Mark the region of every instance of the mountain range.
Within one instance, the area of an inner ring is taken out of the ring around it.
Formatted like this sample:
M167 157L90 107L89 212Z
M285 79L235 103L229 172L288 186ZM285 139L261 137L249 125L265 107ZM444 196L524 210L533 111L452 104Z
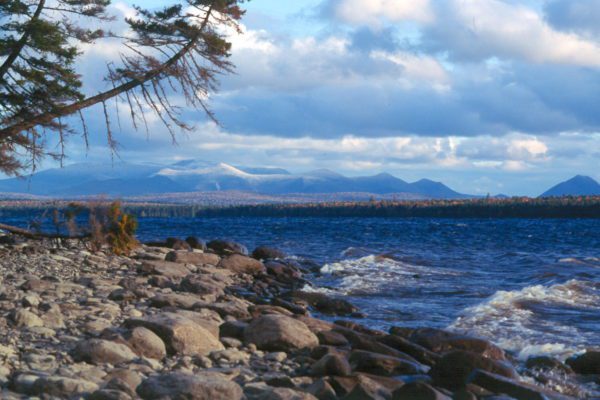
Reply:
M363 199L373 195L383 198L415 199L461 199L478 197L457 192L440 182L424 179L410 183L387 173L368 176L348 177L327 169L320 169L296 175L282 168L235 166L223 163L215 163L196 160L184 160L170 165L150 164L136 164L119 162L112 165L88 163L71 164L63 168L50 169L38 172L26 178L13 178L0 180L0 189L3 198L29 198L33 196L42 196L54 198L74 198L99 195L128 198L141 197L147 199L183 196L194 193L218 193L231 192L278 196L301 195L308 199L336 195L335 199ZM544 193L540 197L571 195L600 195L600 184L590 177L577 176L555 186Z
M281 168L262 168L235 166L223 163L213 163L195 160L185 160L167 166L152 164L134 164L119 162L114 165L92 164L74 164L61 168L45 170L34 174L27 178L15 178L0 180L0 192L65 198L98 195L129 197L155 194L228 191L249 192L273 195L335 193L399 194L404 198L439 198L454 199L474 197L456 192L442 183L426 179L410 183L386 173L370 176L348 177L326 169L321 169L299 174L293 174Z

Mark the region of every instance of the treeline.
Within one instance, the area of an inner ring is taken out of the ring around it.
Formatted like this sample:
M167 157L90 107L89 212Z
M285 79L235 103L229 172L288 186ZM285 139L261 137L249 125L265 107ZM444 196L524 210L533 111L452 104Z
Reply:
M218 217L378 217L401 218L423 217L434 218L600 218L600 196L569 196L565 197L541 198L516 197L504 199L494 198L459 200L424 200L414 201L374 200L361 202L349 201L246 205L221 207L211 206L149 203L123 203L123 210L140 218L173 218ZM0 201L0 218L44 217L54 210L65 210L72 206L73 202ZM84 207L90 203L78 202Z
M218 208L199 209L195 216L214 217L235 217L242 216L265 217L378 217L401 218L419 217L440 218L600 218L600 196L581 196L579 197L542 198L533 199L524 197L505 199L488 198L484 199L456 200L396 201L342 202L322 203L286 204L271 204Z

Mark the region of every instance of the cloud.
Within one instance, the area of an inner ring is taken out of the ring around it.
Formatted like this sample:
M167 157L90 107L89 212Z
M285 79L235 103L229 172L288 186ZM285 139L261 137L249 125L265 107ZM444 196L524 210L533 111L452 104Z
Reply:
M597 42L600 31L600 0L550 0L545 3L544 13L550 24L558 29L583 35Z
M381 26L382 21L391 22L411 21L424 22L431 22L434 17L431 9L429 0L329 0L324 3L324 9L326 13L346 23L363 25L368 25L376 27Z
M436 2L436 12L440 16L435 23L423 26L423 44L433 51L446 53L453 61L480 61L492 58L523 60L536 63L552 63L593 67L600 67L600 45L596 42L585 38L574 33L558 31L544 20L543 15L531 8L498 0L451 0Z

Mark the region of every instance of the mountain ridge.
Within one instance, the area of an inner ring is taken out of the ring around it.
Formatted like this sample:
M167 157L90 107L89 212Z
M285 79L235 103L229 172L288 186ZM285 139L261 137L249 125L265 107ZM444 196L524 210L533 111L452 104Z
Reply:
M436 198L459 199L475 197L457 192L442 183L424 179L410 183L385 172L368 176L349 177L327 169L320 169L298 174L294 174L282 168L236 166L224 163L214 163L198 160L182 160L169 165L120 163L110 166L100 164L84 163L72 164L65 167L41 171L26 179L13 178L0 180L0 192L55 197L104 195L115 196L140 196L153 194L228 191L243 191L273 195L302 194L363 193L371 193L376 195L393 194L403 194L412 198Z

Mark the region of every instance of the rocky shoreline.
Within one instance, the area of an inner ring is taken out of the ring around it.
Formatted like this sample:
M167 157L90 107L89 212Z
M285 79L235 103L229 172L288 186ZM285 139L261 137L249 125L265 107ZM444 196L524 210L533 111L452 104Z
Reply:
M526 369L516 368L508 353L484 339L429 328L417 329L394 327L388 332L377 331L354 322L361 313L349 302L302 290L314 265L307 261L291 260L275 249L260 247L251 254L240 244L217 240L207 244L192 238L143 245L128 257L89 252L82 242L25 241L12 236L1 236L0 241L0 391L1 399L81 399L108 400L147 399L266 400L319 399L323 400L482 399L562 399L586 397L567 381L600 382L600 352L591 350L564 363L544 356L528 360ZM316 318L312 314L338 316L334 322Z

